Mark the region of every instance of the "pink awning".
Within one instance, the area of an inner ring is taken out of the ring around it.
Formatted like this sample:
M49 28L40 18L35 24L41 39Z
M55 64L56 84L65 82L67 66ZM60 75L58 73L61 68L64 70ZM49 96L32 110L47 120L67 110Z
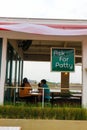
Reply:
M62 25L48 24L40 25L42 24L38 24L22 23L0 23L0 30L4 30L11 31L20 32L32 34L46 35L61 36L68 36L83 35L87 35L87 25Z

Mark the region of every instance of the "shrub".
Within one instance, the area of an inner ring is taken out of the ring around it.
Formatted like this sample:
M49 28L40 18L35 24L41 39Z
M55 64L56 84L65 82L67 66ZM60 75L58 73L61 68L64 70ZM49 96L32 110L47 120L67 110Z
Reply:
M30 107L26 106L28 107L20 106L9 106L5 105L7 106L0 106L0 118L12 118L17 119L15 118L22 119L49 119L64 120L87 120L87 110L82 108L78 108L64 107L54 107L56 108L48 107L43 108L39 107Z

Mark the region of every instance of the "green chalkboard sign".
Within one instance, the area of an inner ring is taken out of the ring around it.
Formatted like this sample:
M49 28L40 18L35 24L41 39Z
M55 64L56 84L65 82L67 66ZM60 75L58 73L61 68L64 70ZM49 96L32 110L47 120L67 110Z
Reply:
M75 49L71 48L51 48L51 69L52 71L67 72L73 72L75 69L75 64L74 66L75 62L75 55L74 57L75 53Z

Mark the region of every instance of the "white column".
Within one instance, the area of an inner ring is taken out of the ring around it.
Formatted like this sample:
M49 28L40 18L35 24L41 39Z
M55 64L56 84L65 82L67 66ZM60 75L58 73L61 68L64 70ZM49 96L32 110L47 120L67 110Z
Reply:
M2 43L2 51L1 64L1 71L0 84L0 105L3 105L4 101L4 86L5 82L6 68L6 61L7 47L7 38L3 38Z
M87 39L85 39L82 43L82 79L83 77L82 82L82 86L83 84L82 89L82 106L86 108L87 108Z

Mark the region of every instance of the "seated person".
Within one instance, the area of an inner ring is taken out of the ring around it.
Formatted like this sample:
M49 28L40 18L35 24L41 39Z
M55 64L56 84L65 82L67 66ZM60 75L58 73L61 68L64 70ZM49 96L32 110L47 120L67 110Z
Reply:
M44 87L44 101L46 102L50 101L50 90L47 84L47 81L44 79L42 79L40 84L43 89Z
M23 82L21 85L22 88L20 89L19 94L20 97L24 97L29 96L29 93L32 89L31 85L29 84L31 83L29 83L27 78L25 78L24 77Z
M31 86L27 78L24 78L23 80L23 84L22 82L21 87L23 87L24 90L24 87L28 87L31 88Z

